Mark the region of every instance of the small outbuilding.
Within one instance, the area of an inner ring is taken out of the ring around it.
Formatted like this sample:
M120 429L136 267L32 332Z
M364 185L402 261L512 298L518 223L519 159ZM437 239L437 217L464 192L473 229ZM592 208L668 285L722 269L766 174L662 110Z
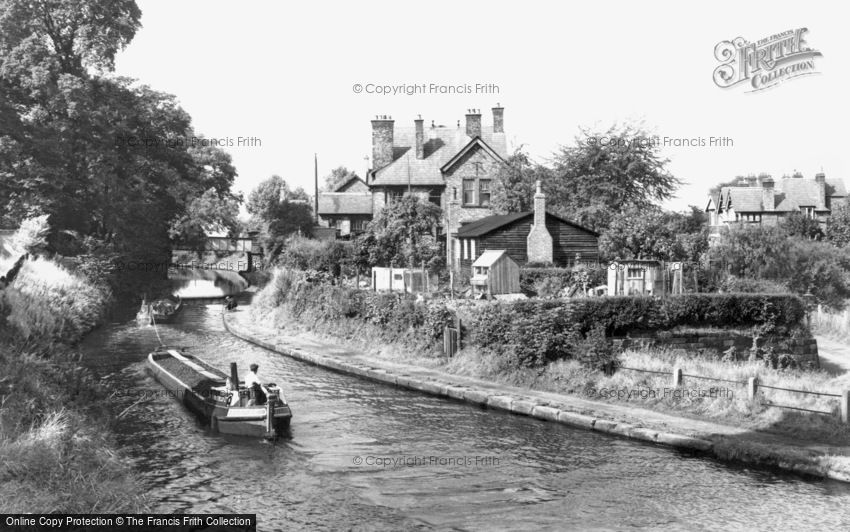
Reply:
M472 263L472 276L470 280L473 296L478 297L486 296L488 297L503 294L520 293L519 277L520 269L518 264L507 254L506 250L486 250Z
M427 292L431 287L436 286L436 281L430 278L429 274L423 269L407 268L377 267L372 267L372 279L371 286L373 291L388 291L414 293L421 292Z
M682 263L676 262L667 263L656 260L631 259L612 262L608 267L608 295L658 295L682 293Z

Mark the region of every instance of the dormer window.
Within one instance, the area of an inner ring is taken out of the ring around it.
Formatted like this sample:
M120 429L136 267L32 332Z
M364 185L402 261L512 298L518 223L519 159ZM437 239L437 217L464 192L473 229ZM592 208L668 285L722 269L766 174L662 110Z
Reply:
M815 207L811 206L807 207L801 207L800 209L803 214L806 218L813 219L815 218Z

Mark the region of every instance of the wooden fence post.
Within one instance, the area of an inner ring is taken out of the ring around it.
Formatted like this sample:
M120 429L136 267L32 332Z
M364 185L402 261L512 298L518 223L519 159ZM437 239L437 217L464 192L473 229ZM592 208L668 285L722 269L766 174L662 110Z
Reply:
M682 386L683 380L683 370L679 367L673 367L673 386L677 387Z
M753 400L757 394L758 386L758 376L748 378L748 387L747 385L748 393L748 399Z
M844 390L841 395L840 401L841 411L841 421L846 424L850 422L850 390Z
M456 316L456 321L455 325L457 332L457 336L456 351L460 351L462 347L462 324L459 316Z

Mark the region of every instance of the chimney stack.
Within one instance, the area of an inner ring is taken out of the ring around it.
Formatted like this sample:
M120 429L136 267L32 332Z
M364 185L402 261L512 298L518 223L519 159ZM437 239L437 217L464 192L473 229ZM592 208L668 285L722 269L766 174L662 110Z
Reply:
M424 145L425 141L424 136L424 121L420 114L418 119L414 120L415 128L415 153L417 159L424 159Z
M763 209L766 211L772 211L775 209L774 180L769 174L761 174L760 178L762 190L762 197Z
M537 180L536 184L537 190L534 196L534 213L533 224L527 239L527 256L529 262L542 263L553 263L553 243L551 235L549 234L545 224L546 215L545 206L545 194L542 193L541 181Z
M817 184L818 188L818 203L817 207L822 208L826 208L827 206L825 173L819 172L815 174L815 180Z
M493 118L493 133L504 133L504 108L497 102L496 107L492 108Z
M474 109L469 109L466 115L466 132L467 136L472 137L481 136L481 117L480 110Z
M372 143L373 147L372 166L373 170L377 170L387 165L393 161L394 121L387 115L378 115L372 122Z

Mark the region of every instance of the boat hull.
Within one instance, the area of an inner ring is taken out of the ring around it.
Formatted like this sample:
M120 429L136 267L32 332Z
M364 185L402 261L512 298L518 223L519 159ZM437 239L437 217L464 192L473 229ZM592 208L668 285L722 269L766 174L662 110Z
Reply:
M289 427L292 413L288 404L271 402L265 405L251 406L226 406L215 401L212 395L192 388L157 360L158 353L151 353L148 357L148 365L155 379L178 401L198 416L215 431L225 434L271 438L284 435ZM222 375L222 385L224 380Z

